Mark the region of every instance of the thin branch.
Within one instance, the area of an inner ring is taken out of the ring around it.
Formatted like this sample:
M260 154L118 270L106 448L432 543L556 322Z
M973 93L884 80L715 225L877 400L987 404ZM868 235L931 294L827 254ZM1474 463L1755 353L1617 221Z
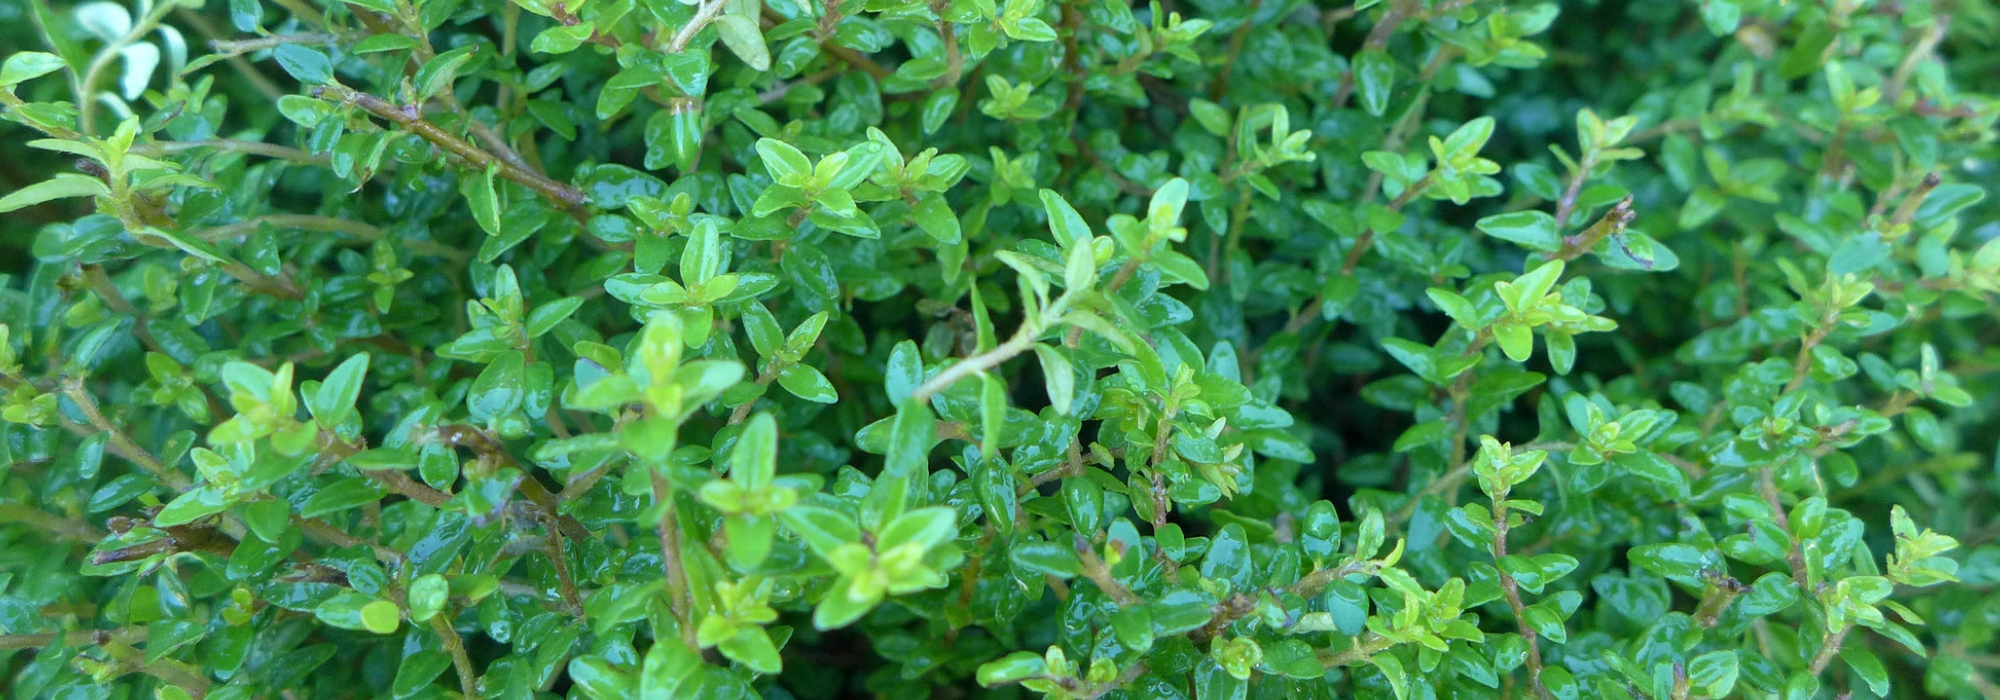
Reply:
M248 219L231 224L192 231L188 235L210 242L216 242L244 237L256 232L266 223L277 229L299 229L346 234L364 243L369 243L389 237L390 233L369 223L350 219L308 214L272 214ZM432 255L462 262L469 259L469 254L462 250L432 241L402 239L395 242L398 246L420 254Z
M58 539L94 544L103 538L104 532L84 521L68 518L36 508L21 504L0 502L0 523L18 523L36 528Z
M1891 219L1892 225L1899 225L1906 224L1912 220L1916 212L1934 189L1941 184L1941 178L1935 171L1926 175L1916 188L1904 197Z
M478 697L478 683L476 673L461 637L455 628L446 618L446 614L440 613L430 619L431 628L440 636L445 651L451 656L464 696L468 698Z
M161 3L130 26L126 34L105 44L94 54L76 85L78 131L86 135L95 135L95 111L100 100L96 94L97 84L104 70L121 54L125 48L154 30L167 13L177 7L177 3Z
M828 42L821 45L823 51L846 63L867 73L879 80L886 79L894 75L893 71L876 62L864 54L849 48Z
M224 60L230 67L268 101L275 102L288 92L259 70L249 61L239 55L229 55ZM193 29L196 33L213 41L218 40L223 34L207 17L186 7L177 7L174 11L174 16L179 23Z
M1082 563L1082 574L1114 601L1124 606L1140 605L1144 602L1113 577L1105 564L1092 547L1089 539L1081 533L1073 535L1073 547Z
M130 642L144 641L148 637L149 629L143 625L114 630L71 630L55 633L12 634L0 635L0 651L41 648L59 643L66 647L104 644L114 640Z
M1582 186L1596 166L1597 153L1592 151L1584 153L1577 170L1572 176L1564 192L1560 195L1554 217L1558 231L1567 226L1568 219L1574 212Z
M105 417L94 398L85 388L81 379L77 377L64 377L61 387L62 393L76 405L89 425L101 432L109 434L108 440L115 453L155 475L161 482L178 491L186 491L192 483L187 476L163 463L134 441L120 428Z
M1335 668L1356 665L1367 662L1370 657L1395 645L1392 640L1379 636L1372 632L1365 632L1354 645L1343 651L1329 654L1323 651L1319 655L1319 659L1325 668Z
M1825 670L1835 655L1840 651L1845 638L1854 626L1849 623L1824 640L1820 650L1815 656L1809 668L1809 674L1816 677Z
M1078 700L1093 700L1129 684L1150 670L1147 664L1142 661L1135 663L1128 667L1117 677L1112 680L1093 687L1087 692L1072 696Z
M1250 0L1248 10L1248 15L1230 36L1227 50L1222 64L1217 73L1215 81L1211 84L1208 97L1213 101L1220 101L1226 94L1229 81L1246 40L1255 26L1256 14L1261 11L1263 0ZM1079 74L1075 77L1080 82L1083 76Z
M267 223L275 228L292 228L343 233L371 242L389 236L386 231L365 222L316 215L277 214L251 218L236 223L192 231L189 235L211 243L244 237L254 233Z
M673 489L662 474L649 468L656 503L662 509L655 529L662 549L663 567L668 587L670 608L677 624L680 640L690 650L699 653L700 648L692 618L689 585L681 555L680 542Z
M698 32L705 27L719 15L728 0L708 0L698 8L694 17L675 34L673 38L663 50L667 53L678 53L684 50Z
M392 492L433 507L440 507L450 500L451 496L425 484L414 481L402 471L391 469L361 470L362 474ZM320 449L319 461L328 465L363 451L366 445L344 442L328 431L322 430L319 435Z
M1550 259L1568 261L1594 249L1604 238L1622 235L1629 223L1636 218L1636 213L1632 209L1633 198L1629 194L1609 211L1594 225L1577 235L1564 238L1560 249Z
M328 156L312 154L299 149L256 141L233 139L209 139L193 141L164 141L149 145L135 145L132 152L142 155L155 156L165 154L176 154L206 148L257 155L309 165L327 165L331 162Z
M324 33L305 33L303 34L281 34L241 40L213 40L208 44L212 50L218 53L234 56L261 50L270 49L287 44L322 44L334 42L338 37Z
M1343 263L1340 274L1351 275L1362 258L1372 245L1372 241L1378 234L1373 227L1368 227L1349 250ZM1392 211L1399 211L1419 195L1428 190L1435 180L1435 171L1431 171L1418 181L1405 188L1387 207Z
M566 211L577 212L586 204L587 198L580 190L533 171L513 166L501 158L468 142L421 118L414 111L400 108L378 97L336 84L330 84L313 88L314 96L356 106L409 130L478 169L497 168L501 176L528 187Z
M1031 330L1034 325L1029 321L1024 321L1016 333L1006 342L987 351L967 358L949 367L921 385L912 393L911 398L920 403L928 402L930 398L963 378L992 368L1028 350L1033 346L1035 335Z
M1527 643L1529 652L1526 661L1531 687L1538 697L1546 697L1548 693L1541 679L1543 665L1536 631L1525 618L1525 607L1521 599L1517 582L1505 568L1504 561L1507 556L1507 539L1509 526L1505 492L1495 494L1493 501L1493 519L1496 530L1493 541L1492 550L1501 588L1505 598L1517 622L1519 633Z
M1768 464L1760 469L1758 488L1767 505L1772 510L1774 522L1789 535L1790 531L1788 514L1782 506L1772 470ZM1802 591L1812 591L1809 572L1797 539L1793 537L1793 544L1787 552L1787 559L1795 582Z
M1336 567L1318 569L1295 582L1288 590L1302 597L1310 599L1316 597L1318 593L1335 580L1342 579L1347 576L1367 571L1367 564L1363 562L1352 562Z
M1937 46L1946 36L1950 23L1950 15L1936 15L1916 44L1895 70L1889 83L1883 87L1882 96L1884 103L1895 104L1898 98L1919 65L1932 57Z

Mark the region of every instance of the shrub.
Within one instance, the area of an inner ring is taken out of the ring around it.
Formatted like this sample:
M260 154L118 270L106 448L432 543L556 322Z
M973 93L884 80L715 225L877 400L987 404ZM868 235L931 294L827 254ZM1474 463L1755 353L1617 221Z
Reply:
M1979 182L1993 182L1999 11L1989 0L1647 2L930 0L178 0L27 2L0 6L11 53L2 71L6 277L0 277L0 691L11 697L951 698L1993 697L2000 562L1994 463L2000 234Z

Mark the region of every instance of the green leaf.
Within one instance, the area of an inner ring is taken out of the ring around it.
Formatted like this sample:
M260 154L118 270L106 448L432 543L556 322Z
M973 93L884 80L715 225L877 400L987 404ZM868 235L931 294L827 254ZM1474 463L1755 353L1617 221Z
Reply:
M1447 137L1444 142L1445 154L1440 154L1440 158L1447 155L1454 159L1471 157L1479 153L1492 135L1496 124L1495 120L1489 116L1482 116L1468 121Z
M1740 23L1741 10L1737 0L1704 0L1701 4L1701 15L1706 26L1715 36L1726 36L1735 33Z
M755 18L742 15L726 14L716 18L712 23L718 30L721 40L729 50L754 70L765 71L770 69L771 57L764 38Z
M801 505L780 513L781 521L816 553L824 557L840 545L858 541L861 536L860 530L850 515L819 506Z
M655 642L644 656L639 675L639 697L657 698L679 697L683 686L700 673L704 665L700 656L676 641L670 639Z
M1075 243L1089 240L1092 236L1091 229L1078 212L1058 193L1052 190L1042 189L1039 196L1049 220L1051 229L1060 245L1067 247Z
M1206 625L1213 617L1214 600L1185 588L1171 591L1152 602L1148 606L1151 611L1155 637L1167 637L1179 635Z
M112 193L102 180L84 175L69 173L61 173L48 180L40 182L18 189L0 198L0 214L58 199L91 196L108 196Z
M525 358L520 352L510 350L499 354L474 380L466 399L468 409L473 420L482 423L490 423L499 418L512 414L520 408L526 396L526 381Z
M922 230L940 243L955 244L961 241L961 224L941 193L928 192L918 196L918 204L912 212L914 221Z
M777 382L789 392L798 397L812 402L830 404L836 402L839 398L831 382L817 369L807 364L786 365L778 374Z
M323 84L333 82L333 64L324 53L297 43L285 43L278 46L273 52L273 56L287 73L300 82L310 84Z
M1503 319L1490 326L1494 340L1498 343L1506 357L1515 362L1526 362L1532 354L1533 334L1529 327L1509 319Z
M407 592L407 599L410 612L410 619L414 622L426 622L444 609L449 593L447 580L439 574L425 574L412 581Z
M1983 200L1985 196L1983 189L1976 185L1961 183L1950 183L1934 187L1916 211L1913 222L1927 229L1941 226L1958 212Z
M905 401L899 408L892 425L891 440L883 472L884 476L917 479L925 478L929 473L929 451L935 443L935 420L928 408L914 401Z
M559 25L547 28L535 36L530 45L530 50L537 53L562 54L574 51L582 46L596 31L595 22L585 21L574 25Z
M562 298L536 306L530 313L524 324L531 338L543 336L582 307L585 301L582 297L571 296Z
M329 484L312 495L301 507L301 516L313 518L379 501L387 492L370 480L361 478L347 478Z
M1890 679L1883 664L1873 652L1864 647L1853 645L1845 645L1840 652L1840 657L1854 673L1866 683L1874 694L1884 697L1889 697L1890 687Z
M228 5L232 26L241 32L257 32L262 16L262 9L260 0L230 0Z
M442 651L428 650L421 650L409 654L402 658L392 685L392 690L397 698L409 697L416 694L432 684L435 679L452 666L452 657Z
M1703 572L1719 564L1712 554L1692 545L1680 543L1653 543L1632 548L1627 555L1640 567L1671 579L1693 581Z
M1065 579L1077 577L1081 570L1081 562L1074 548L1051 542L1031 541L1016 544L1009 548L1009 558L1016 568L1034 575L1049 575Z
M1396 656L1388 654L1380 654L1368 658L1368 662L1379 670L1385 679L1390 683L1392 691L1397 700L1404 700L1409 697L1408 693L1409 679L1402 663Z
M1354 82L1363 107L1370 115L1380 117L1385 113L1391 96L1395 88L1395 63L1384 50L1372 49L1363 51L1355 56L1353 63Z
M948 507L934 506L903 513L881 531L877 539L877 551L887 551L907 544L914 545L921 551L927 551L952 538L957 530L957 512Z
M1069 415L1071 411L1075 394L1075 370L1072 364L1054 347L1038 343L1033 347L1041 366L1050 403L1058 414Z
M798 188L803 187L812 174L812 166L803 153L789 144L775 139L763 138L756 141L756 149L766 170L778 184L788 187Z
M363 606L360 611L361 620L364 628L371 632L379 634L389 634L395 632L400 622L400 613L395 604L385 600L375 600Z
M407 447L381 447L361 451L348 457L343 461L350 466L363 471L388 469L399 470L418 466L420 458L417 450Z
M1554 252L1561 249L1562 243L1557 224L1552 216L1540 211L1531 210L1486 216L1475 223L1479 229L1490 235L1519 244L1530 249L1547 252Z
M1151 261L1161 272L1165 279L1186 284L1197 290L1204 291L1209 288L1210 281L1201 265L1188 256L1169 250L1162 250L1155 253Z
M1903 422L1911 437L1918 447L1935 454L1943 454L1946 450L1946 441L1944 432L1939 421L1933 413L1921 406L1913 406L1906 411L1903 417Z
M837 584L836 590L825 596L815 608L813 620L815 628L822 630L837 629L851 624L873 609L883 599L883 593L879 590L871 593L858 595L850 592L842 592Z
M0 67L0 88L10 87L35 78L63 69L67 66L58 55L35 51L17 51L9 56Z
M745 426L730 456L729 467L731 479L739 483L746 489L759 489L770 483L776 472L777 446L777 424L770 414L760 413L753 416Z
M1705 690L1710 697L1728 697L1737 680L1739 669L1739 661L1737 652L1729 650L1719 650L1696 657L1687 666L1688 680L1694 686Z
M1220 137L1228 135L1234 120L1228 111L1217 103L1208 100L1196 98L1190 101L1188 106L1191 114L1203 128L1213 135Z
M234 500L215 488L208 486L200 486L183 493L167 504L153 517L153 525L160 527L168 527L185 524L201 518L221 512L233 504Z
M1039 677L1048 672L1047 664L1042 655L1028 651L1016 651L1003 658L982 664L976 671L976 680L982 687L991 688Z
M325 428L332 429L347 421L355 413L355 403L359 396L370 361L370 355L364 352L350 357L335 368L320 385L309 405L314 415Z
M778 651L765 630L760 628L744 629L732 638L722 641L717 647L726 657L743 665L753 671L764 674L776 674L782 670L782 660Z
M421 100L433 97L451 88L460 71L471 59L478 48L478 44L470 44L437 55L420 66L412 81L417 88L417 97Z
M500 217L501 207L495 185L495 179L501 167L496 164L484 172L466 174L461 180L461 192L466 199L475 220L481 229L490 235L501 235Z

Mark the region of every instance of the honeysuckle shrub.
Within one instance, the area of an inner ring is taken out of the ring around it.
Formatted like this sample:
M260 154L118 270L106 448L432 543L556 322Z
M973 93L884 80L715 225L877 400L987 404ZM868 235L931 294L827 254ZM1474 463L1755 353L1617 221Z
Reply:
M916 0L23 0L2 5L0 196L0 695L23 698L1399 698L1998 698L2000 482L1995 467L2000 230L1992 200L2000 8L1988 0L1706 0L1694 2Z

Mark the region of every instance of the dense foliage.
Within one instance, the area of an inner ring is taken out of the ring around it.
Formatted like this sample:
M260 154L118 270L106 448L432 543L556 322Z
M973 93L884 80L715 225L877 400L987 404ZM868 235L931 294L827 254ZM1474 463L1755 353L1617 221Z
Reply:
M1996 182L2000 9L1990 0L1730 0L1555 3L1487 0L187 0L1 3L0 234L0 694L20 698L1258 698L1999 698L2000 513L2000 224L1981 184Z

